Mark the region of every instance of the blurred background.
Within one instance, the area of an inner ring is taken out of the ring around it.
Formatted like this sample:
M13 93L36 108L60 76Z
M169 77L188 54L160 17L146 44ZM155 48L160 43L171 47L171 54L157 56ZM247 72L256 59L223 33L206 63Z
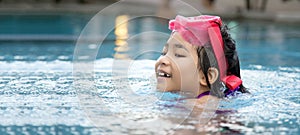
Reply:
M107 27L116 27L117 24L133 16L146 15L159 16L166 19L158 22L159 18L152 17L142 17L129 21L127 25L122 28L112 30L108 36L99 34L106 41L101 48L105 50L98 54L96 58L114 57L119 58L124 58L133 57L130 52L145 48L151 48L158 52L167 39L151 39L147 38L147 43L145 39L138 40L142 36L134 38L130 44L125 43L127 48L123 47L125 42L120 42L123 40L114 41L125 38L127 42L129 37L145 31L159 31L165 33L169 33L167 27L168 19L172 19L178 14L189 16L199 15L198 13L189 11L193 8L204 14L220 15L232 29L232 34L240 46L244 46L248 49L242 49L240 53L243 60L243 65L256 64L260 65L265 64L280 66L290 65L295 66L299 66L299 61L295 62L296 58L291 57L299 54L295 50L300 51L295 46L294 39L299 37L299 25L300 17L299 0L241 0L237 1L231 0L185 0L181 1L193 7L186 8L184 4L174 0L126 0L117 5L123 5L113 9L99 17L97 24L94 24L100 34ZM92 18L101 10L118 1L116 0L0 0L0 42L1 48L0 61L51 61L56 60L71 61L73 57L74 46L78 37L83 29ZM249 55L246 51L250 49L256 49L257 44L260 48L255 55L251 55L255 59L247 59ZM118 35L117 31L124 28L127 29L127 33L120 33L126 35ZM153 54L152 57L147 57L151 59L156 59L157 55ZM257 53L267 46L267 48L263 53ZM290 60L290 64L285 62ZM266 52L271 49L270 53ZM140 40L144 40L143 44ZM257 60L259 58L264 60Z

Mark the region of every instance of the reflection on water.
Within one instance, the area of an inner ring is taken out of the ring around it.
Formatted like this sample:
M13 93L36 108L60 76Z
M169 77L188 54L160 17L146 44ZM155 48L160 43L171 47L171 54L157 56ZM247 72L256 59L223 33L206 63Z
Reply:
M115 40L115 44L116 46L114 50L115 50L114 58L119 59L128 59L129 57L127 53L126 53L128 50L128 45L127 40L129 35L128 34L128 22L129 16L125 15L120 15L122 16L117 16L115 22L115 36L116 36Z
M121 15L116 17L115 22L115 32L114 30L115 38L115 45L113 57L117 59L153 59L151 60L157 59L160 54L162 48L169 37L170 31L166 30L168 24L164 22L158 22L160 18L150 17L131 17L127 15ZM107 52L107 50L102 49L101 53ZM105 42L104 45L108 45Z

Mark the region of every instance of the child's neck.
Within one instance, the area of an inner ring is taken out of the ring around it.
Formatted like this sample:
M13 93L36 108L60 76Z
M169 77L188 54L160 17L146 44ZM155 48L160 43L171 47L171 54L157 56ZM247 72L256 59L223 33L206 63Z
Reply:
M203 86L201 85L199 89L199 94L197 95L199 95L205 92L210 91L210 90L207 86Z

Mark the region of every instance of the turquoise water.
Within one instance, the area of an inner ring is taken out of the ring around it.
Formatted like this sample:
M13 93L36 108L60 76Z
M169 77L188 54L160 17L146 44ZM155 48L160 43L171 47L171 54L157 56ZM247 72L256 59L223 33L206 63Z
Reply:
M76 39L91 16L87 14L76 15L70 14L68 15L0 15L0 21L0 112L1 116L0 123L0 134L28 133L33 134L164 134L182 130L194 132L192 124L196 119L186 118L189 112L176 101L181 96L173 93L160 93L153 90L153 76L155 60L167 39L166 35L144 33L150 31L169 33L166 23L151 17L144 17L133 20L128 25L128 37L126 49L122 50L115 43L113 29L98 51L94 66L94 78L84 78L84 82L92 80L93 86L80 89L73 83L79 78L73 77L73 59ZM296 24L288 24L259 21L239 20L227 20L232 30L232 35L236 40L242 68L242 77L246 87L251 91L251 95L242 95L222 102L219 108L236 110L236 113L222 115L218 115L208 123L208 132L214 133L218 132L232 134L246 133L255 134L299 134L300 118L299 114L300 104L300 64L299 60L300 56L300 26ZM107 22L99 26L113 25L115 17L103 16ZM123 67L124 63L129 62L124 59L135 59L130 62L130 67ZM118 73L126 71L128 75ZM78 91L86 91L79 95Z

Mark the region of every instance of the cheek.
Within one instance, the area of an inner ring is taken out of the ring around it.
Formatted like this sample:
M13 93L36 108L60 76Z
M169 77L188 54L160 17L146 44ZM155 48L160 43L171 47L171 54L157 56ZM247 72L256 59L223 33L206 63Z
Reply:
M191 81L195 80L195 79L198 74L196 66L193 62L192 64L186 65L183 67L182 66L181 72L182 74L181 75L184 80Z
M179 77L178 79L180 80L181 84L186 85L184 84L191 85L196 83L197 85L198 75L199 75L197 67L193 60L191 59L192 60L188 60L180 61L178 64L178 69L177 67L178 72L177 76Z
M194 97L194 96L199 94L200 84L198 76L199 74L198 70L194 62L192 61L191 63L187 63L183 64L183 65L180 69L181 78L180 79L180 89L185 92L186 96L190 96Z

